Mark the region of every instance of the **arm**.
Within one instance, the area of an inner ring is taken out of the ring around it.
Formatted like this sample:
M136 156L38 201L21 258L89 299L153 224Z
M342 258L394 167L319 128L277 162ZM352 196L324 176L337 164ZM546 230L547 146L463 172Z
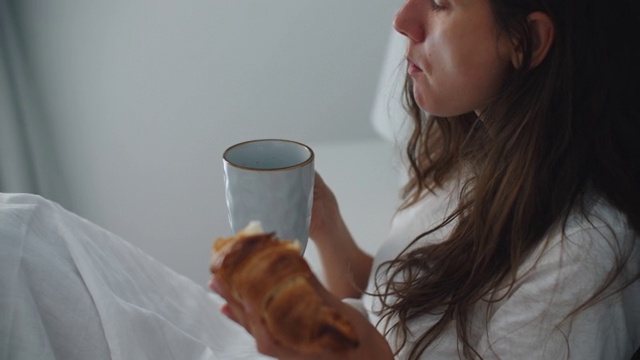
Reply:
M366 286L372 266L372 257L359 248L352 237L340 213L337 201L333 192L329 189L320 176L316 173L314 191L314 202L312 212L310 235L318 250L320 260L323 266L327 289L340 298L353 297L359 297Z

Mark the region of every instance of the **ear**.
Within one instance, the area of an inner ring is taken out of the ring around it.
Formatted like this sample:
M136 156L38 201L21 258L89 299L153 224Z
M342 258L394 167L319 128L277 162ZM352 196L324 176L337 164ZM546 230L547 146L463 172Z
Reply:
M530 67L533 68L537 67L545 58L555 38L555 26L549 15L544 12L538 11L530 13L527 17L527 23L531 37L531 48L532 54ZM518 48L512 55L512 63L517 69L522 63L522 49Z

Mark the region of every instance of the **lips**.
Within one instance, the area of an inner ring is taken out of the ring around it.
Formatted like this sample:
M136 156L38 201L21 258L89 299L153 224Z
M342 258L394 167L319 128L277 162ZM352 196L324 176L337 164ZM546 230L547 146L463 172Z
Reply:
M407 59L408 63L408 67L407 72L411 75L421 73L423 70L414 63Z

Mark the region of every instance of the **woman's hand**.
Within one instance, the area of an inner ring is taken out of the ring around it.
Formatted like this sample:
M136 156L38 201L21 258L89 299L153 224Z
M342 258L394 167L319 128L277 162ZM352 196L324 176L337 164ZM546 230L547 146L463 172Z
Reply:
M394 358L388 344L384 338L366 318L356 310L342 302L330 293L313 277L312 284L327 305L336 309L348 319L354 327L361 343L357 348L344 352L334 353L329 350L312 354L303 354L280 344L270 334L258 309L244 303L239 302L231 296L225 284L214 276L209 284L210 288L224 298L228 302L220 308L222 313L245 328L256 340L257 349L260 353L283 360L316 360L324 359L328 360L335 359L347 360L352 359L390 360Z
M310 230L310 236L316 246L324 271L324 280L328 288L332 293L340 298L353 297L359 297L366 286L371 269L372 257L361 250L354 241L340 213L338 203L334 194L324 181L320 175L316 173L314 187L314 194Z
M314 183L312 213L310 227L310 237L314 240L321 241L334 238L332 235L336 230L342 221L337 200L333 192L325 183L320 175L316 172Z

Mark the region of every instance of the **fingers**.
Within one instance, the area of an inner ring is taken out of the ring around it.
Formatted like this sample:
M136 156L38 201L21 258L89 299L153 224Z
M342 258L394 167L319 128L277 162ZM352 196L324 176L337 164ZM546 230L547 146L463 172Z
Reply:
M226 316L230 319L240 324L241 322L240 318L238 317L234 311L229 303L225 303L220 309L221 313Z
M250 323L250 327L252 328L252 334L256 342L257 351L262 354L283 359L283 353L287 351L275 340L269 332L267 326L265 319L259 314L255 308L249 307L247 309L247 318Z
M232 297L226 286L214 276L209 283L209 287L228 302L219 309L225 316L244 327L255 339L257 350L262 354L283 360L287 360L348 359L373 358L369 356L361 356L355 353L348 354L325 352L310 354L302 354L295 350L285 346L275 339L271 334L265 319L260 309L254 307L250 304L245 304ZM316 277L310 279L312 285L323 299L326 304L335 308L352 321L354 325L362 330L365 325L371 327L367 320L358 312L342 302L325 288ZM363 342L367 342L366 338L362 337Z
M257 309L250 306L246 306L231 296L225 285L214 276L209 282L209 288L224 298L228 302L220 308L221 312L230 319L244 327L254 338L256 342L257 349L261 354L281 358L291 358L292 354L286 349L281 346L270 334L267 328L266 322Z
M261 315L258 310L250 306L246 306L232 297L224 283L220 281L214 276L209 282L208 287L227 301L220 309L223 315L242 326L255 338L258 351L264 355L281 357L282 353L287 353L269 333L264 319Z
M208 284L208 287L216 293L222 296L222 297L226 297L223 294L224 290L221 283L219 282L215 276L213 277L212 277Z
M330 189L329 188L326 184L325 182L318 172L315 173L314 182L314 196L319 196L319 198L323 198L330 195L331 193Z
M320 174L316 171L314 177L314 184L315 184L319 186L326 186L323 179L322 178Z
M243 305L232 296L225 285L214 276L209 283L209 288L219 295L227 301L220 309L221 312L230 319L244 327L249 333L253 333L250 324L247 320L246 312Z

